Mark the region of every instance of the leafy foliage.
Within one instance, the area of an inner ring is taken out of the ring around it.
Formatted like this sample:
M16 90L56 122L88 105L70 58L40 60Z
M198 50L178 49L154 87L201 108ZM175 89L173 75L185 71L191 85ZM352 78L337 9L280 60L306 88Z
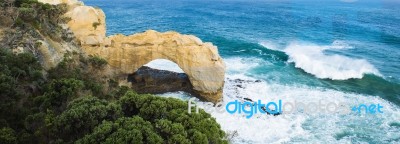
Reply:
M44 80L41 72L42 68L36 59L30 53L26 53L15 55L9 51L5 49L0 49L0 101L1 99L0 108L0 121L8 121L6 122L1 122L0 127L10 124L13 128L21 126L24 116L25 110L20 108L18 105L22 103L21 101L26 96L33 95L41 86ZM28 93L25 92L28 91Z
M170 98L162 98L150 95L142 95L129 91L118 101L121 105L124 115L128 117L137 115L141 117L145 120L152 122L158 133L164 139L168 139L168 143L188 143L192 142L197 143L225 143L226 141L220 139L226 135L220 128L219 124L209 114L202 110L198 113L194 113L190 114L186 112L188 108L186 103L176 99Z
M102 71L93 66L106 67L107 63L100 58L83 56L77 53L69 53L58 66L48 71L46 77L43 76L42 68L32 54L22 54L16 55L3 49L0 53L0 79L1 113L4 118L0 122L1 133L0 142L5 143L123 143L216 143L226 143L225 136L218 123L207 113L202 110L198 113L187 114L187 103L173 98L164 98L146 94L138 94L132 91L127 87L119 87L117 82L104 75ZM23 89L26 85L36 87L36 92ZM93 84L99 84L101 92L97 91ZM7 110L11 107L12 111Z
M106 60L98 56L91 56L90 54L89 59L89 61L92 66L96 68L101 68L105 67L108 63Z
M120 109L116 104L107 102L108 101L97 99L99 98L89 96L89 97L80 98L73 101L69 104L67 109L60 115L56 117L51 125L54 131L55 137L63 139L65 141L71 141L83 136L84 135L89 133L94 127L98 125L104 120L114 120L121 116Z
M150 122L143 120L141 117L136 116L132 117L123 117L119 119L114 122L109 121L105 121L100 125L94 129L94 132L88 135L77 141L77 143L121 143L119 144L128 143L136 143L134 144L146 143L153 144L162 143L163 139L155 132L154 128Z
M1 128L0 131L0 143L5 144L13 144L17 142L17 137L16 139L15 131L13 129L6 127L5 128Z

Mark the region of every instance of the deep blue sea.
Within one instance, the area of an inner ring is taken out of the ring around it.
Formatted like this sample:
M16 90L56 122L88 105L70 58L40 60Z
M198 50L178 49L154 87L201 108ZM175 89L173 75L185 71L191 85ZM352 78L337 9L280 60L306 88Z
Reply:
M246 98L256 99L310 102L342 102L346 104L380 104L384 106L384 114L355 114L341 115L296 113L285 117L264 115L247 119L242 115L211 113L228 133L239 132L232 140L233 143L261 143L304 142L320 143L324 142L335 143L400 143L400 1L394 0L330 0L326 1L308 0L297 1L291 0L189 0L166 1L114 0L110 1L100 0L84 0L86 5L101 7L106 15L107 35L121 33L127 35L144 31L151 29L163 32L168 31L176 31L183 34L189 34L197 36L205 42L210 42L217 46L221 55L227 65L226 80L224 91L224 101ZM250 81L261 80L263 82L249 82L240 87L231 79L241 79ZM181 98L188 97L185 93L180 92L168 94ZM156 67L166 65L163 60L161 64L152 64Z

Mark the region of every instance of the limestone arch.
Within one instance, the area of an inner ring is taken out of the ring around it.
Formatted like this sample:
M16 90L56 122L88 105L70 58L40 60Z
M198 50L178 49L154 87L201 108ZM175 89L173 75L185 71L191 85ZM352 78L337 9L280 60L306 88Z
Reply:
M110 42L110 44L106 46L83 45L84 51L89 54L98 55L106 59L109 63L111 67L121 74L130 74L135 72L144 65L156 59L164 59L169 60L175 63L187 74L195 92L202 98L207 101L216 102L220 101L222 97L222 90L224 82L225 65L218 53L217 48L210 43L204 43L199 39L191 35L184 35L174 32L169 32L161 33L150 30L143 33L135 34L130 36L118 35L111 36L107 38Z

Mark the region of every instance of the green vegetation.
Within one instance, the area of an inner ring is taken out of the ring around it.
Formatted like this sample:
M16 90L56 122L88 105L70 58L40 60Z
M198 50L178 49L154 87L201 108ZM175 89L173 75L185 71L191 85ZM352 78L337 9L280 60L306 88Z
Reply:
M202 110L198 113L187 114L187 103L177 99L138 94L126 87L120 87L116 81L103 73L108 63L100 57L92 56L86 57L78 53L66 53L64 60L56 67L45 72L34 56L29 53L23 53L16 55L6 49L0 49L0 124L0 143L123 143L226 143L225 136L218 123L207 113Z
M108 64L108 62L104 59L101 58L97 56L91 56L90 54L89 58L89 62L92 63L90 64L96 68L101 68Z
M69 19L62 16L66 11L66 5L52 5L39 3L35 0L0 0L0 28L5 31L4 39L0 39L0 144L31 143L160 143L226 143L225 134L213 118L202 110L198 113L187 114L187 102L171 98L163 98L151 95L138 94L126 87L119 86L118 79L114 78L109 70L107 61L97 56L88 56L75 52L67 53L62 61L55 67L49 70L44 70L37 58L41 58L37 51L42 44L39 40L50 39L54 42L67 42L75 46L73 39L66 30L61 28L60 24L66 23ZM15 54L10 50L16 47L22 47L26 53ZM96 28L99 24L92 24Z

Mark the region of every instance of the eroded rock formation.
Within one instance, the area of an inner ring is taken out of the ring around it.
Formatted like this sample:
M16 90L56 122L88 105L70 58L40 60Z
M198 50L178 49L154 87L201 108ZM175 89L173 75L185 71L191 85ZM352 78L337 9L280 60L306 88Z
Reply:
M128 36L121 35L117 35L106 37L106 31L105 16L103 11L89 6L84 6L83 3L76 0L38 0L45 3L55 4L66 3L69 7L69 11L65 16L72 18L68 25L79 41L84 51L89 55L97 55L106 59L111 67L118 73L126 76L135 72L144 65L155 59L166 59L174 62L187 74L195 92L207 101L216 102L221 100L224 81L225 64L218 53L217 47L209 43L204 43L197 37L190 35L183 35L176 32L168 32L162 33L151 30L141 33Z

